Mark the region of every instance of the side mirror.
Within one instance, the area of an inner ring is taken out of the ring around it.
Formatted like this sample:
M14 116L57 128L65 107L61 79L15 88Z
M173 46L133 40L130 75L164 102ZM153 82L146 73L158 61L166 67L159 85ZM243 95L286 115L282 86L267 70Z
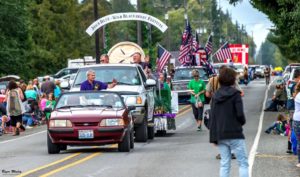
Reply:
M132 111L136 109L136 107L134 106L129 106L126 108L130 111Z
M44 112L49 113L51 113L53 111L52 108L48 107L49 108L45 108L44 111Z
M152 79L147 79L146 82L146 86L149 87L155 87L156 85L156 81Z
M70 87L70 85L68 81L63 81L60 85L61 88L64 89L69 89Z

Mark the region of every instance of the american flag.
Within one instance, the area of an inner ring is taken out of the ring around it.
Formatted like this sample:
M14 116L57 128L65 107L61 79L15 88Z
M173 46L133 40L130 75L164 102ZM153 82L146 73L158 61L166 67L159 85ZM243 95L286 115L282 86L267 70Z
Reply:
M208 59L207 57L208 57L207 51L203 48L199 48L199 51L203 51L204 52L206 57L203 57L203 53L201 58L201 55L200 58L200 65L206 67L206 68L208 75L216 74L215 73L215 71L212 65Z
M191 28L189 23L187 22L186 28L182 36L182 42L181 42L179 58L178 57L179 62L183 65L191 62L191 53L193 38L192 40Z
M158 56L157 61L157 71L160 72L161 72L168 61L171 57L171 53L169 52L160 45L158 45L158 54L157 58Z
M227 59L232 59L231 53L228 42L226 42L214 55L218 60L219 61L221 62Z
M193 46L193 51L196 52L199 50L200 46L198 36L198 34L196 33L194 38L193 39L193 43L192 48Z
M205 49L207 52L209 56L212 52L213 45L212 44L212 35L210 35L206 44Z

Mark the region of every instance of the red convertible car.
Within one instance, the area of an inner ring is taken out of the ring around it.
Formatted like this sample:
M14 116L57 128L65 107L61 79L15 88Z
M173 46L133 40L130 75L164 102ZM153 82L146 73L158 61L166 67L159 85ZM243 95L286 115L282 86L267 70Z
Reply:
M118 143L118 150L121 152L129 152L134 146L134 138L133 123L130 111L136 108L132 107L126 107L121 96L117 93L113 92L99 91L89 91L87 92L67 92L62 94L58 100L56 105L53 110L50 108L46 108L47 111L52 111L50 118L48 122L47 145L49 154L54 154L67 149L67 145L78 146L114 144Z

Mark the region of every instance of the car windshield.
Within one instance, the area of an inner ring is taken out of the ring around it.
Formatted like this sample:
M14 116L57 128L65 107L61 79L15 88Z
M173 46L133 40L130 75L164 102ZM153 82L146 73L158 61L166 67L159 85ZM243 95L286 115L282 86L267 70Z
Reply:
M125 66L120 67L116 66L107 66L103 67L93 68L95 72L96 76L96 80L106 83L110 83L113 79L117 79L118 85L141 85L141 81L137 69L134 67L123 67ZM74 84L78 86L79 85L87 79L86 76L86 72L90 69L88 68L84 68L79 71L74 83Z
M174 78L175 82L177 80L189 80L193 79L192 72L195 68L184 68L180 69L176 69L175 72ZM199 72L200 79L205 80L207 80L208 79L207 74L203 68L196 68Z
M92 92L84 92L76 93L72 92L74 93L66 93L61 96L58 101L56 107L56 109L72 108L81 107L94 107L113 108L124 108L124 105L119 95L115 93Z

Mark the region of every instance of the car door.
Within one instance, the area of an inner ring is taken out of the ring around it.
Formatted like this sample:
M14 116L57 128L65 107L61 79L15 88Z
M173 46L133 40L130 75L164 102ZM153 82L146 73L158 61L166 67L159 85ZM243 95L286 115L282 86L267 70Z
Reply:
M140 74L143 84L144 90L145 88L146 93L148 108L148 115L147 113L148 117L148 120L152 120L153 119L154 107L155 102L154 97L154 87L147 88L145 85L146 85L146 80L147 80L146 76L144 72L141 68L142 67L138 67L138 70Z

